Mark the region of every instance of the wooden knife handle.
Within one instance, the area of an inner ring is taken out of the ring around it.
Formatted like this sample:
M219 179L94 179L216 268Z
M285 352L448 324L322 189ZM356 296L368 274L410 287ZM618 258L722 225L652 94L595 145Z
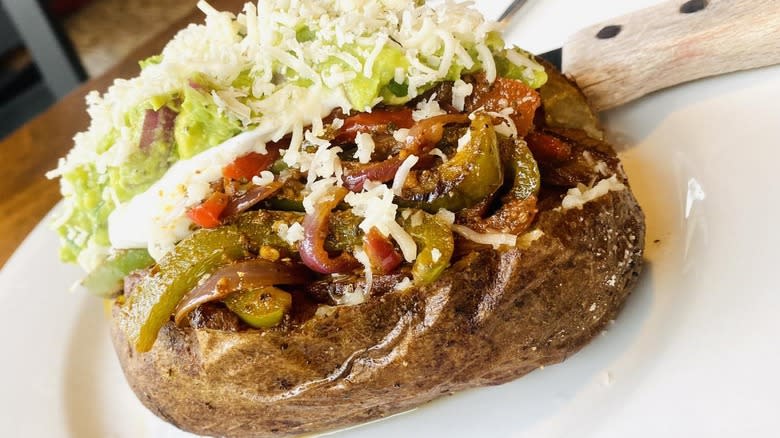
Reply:
M627 102L652 92L681 83L705 77L780 63L780 0L679 0L664 2L652 7L587 28L574 35L563 47L562 65L564 73L574 78L597 110L604 110Z

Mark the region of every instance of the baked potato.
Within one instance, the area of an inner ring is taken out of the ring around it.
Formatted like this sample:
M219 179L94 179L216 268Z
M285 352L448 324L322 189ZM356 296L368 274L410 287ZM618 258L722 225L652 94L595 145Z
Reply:
M118 326L123 313L115 311L113 341L126 377L138 397L152 412L178 427L201 435L246 437L289 436L339 428L401 412L440 397L468 388L505 383L543 366L558 363L584 346L612 320L635 284L641 270L644 235L644 218L630 191L611 192L579 209L556 211L559 199L549 199L536 222L545 234L526 249L500 251L484 248L464 256L431 285L391 293L356 306L336 307L331 313L314 317L295 329L250 333L176 327L171 321L163 328L153 349L147 353L136 353Z
M252 4L238 17L218 13L202 2L208 25L188 28L168 46L177 48L194 33L211 44L226 44L216 53L187 52L183 63L176 50L166 48L161 57L145 61L144 73L130 85L149 87L147 100L120 120L134 125L108 131L108 139L95 142L102 125L89 128L91 154L72 154L62 165L64 193L73 210L62 222L64 252L90 268L82 284L95 293L114 298L111 336L126 378L139 399L155 414L182 429L202 435L241 437L289 436L336 429L397 413L466 388L505 383L544 365L560 362L590 341L619 310L641 272L645 221L614 150L603 141L598 118L574 83L517 48L507 48L485 20L467 5L448 4L437 10L415 2L367 2L351 11L340 5L305 3L326 18L291 25L304 16L270 0L258 4L288 17L272 25L293 40L289 52L267 52L281 65L236 69L227 77L204 61L167 95L145 80L171 77L199 56L213 63L228 52L258 63L248 41L263 44L263 34L251 23L264 18ZM338 61L308 54L330 44L328 22L336 28L355 21L362 26L390 26L391 37L371 32L372 51L339 43ZM354 58L363 68L332 86L334 72ZM416 34L432 28L444 44L430 46ZM473 40L461 32L464 22L482 36ZM464 49L447 58L451 37ZM311 64L307 77L292 54ZM91 109L94 118L117 102ZM120 82L117 96L128 96L128 85Z
M383 286L381 295L358 305L329 307L289 326L260 332L213 329L200 321L180 328L171 320L163 327L151 352L137 353L121 328L124 315L120 306L115 307L112 337L128 382L144 404L156 414L180 428L203 435L247 437L289 436L344 427L404 411L439 397L469 388L508 382L542 366L560 362L590 341L616 315L641 272L645 229L643 213L629 189L611 191L577 208L562 209L562 188L615 175L624 184L628 184L611 147L580 130L552 128L542 123L536 130L554 133L574 148L573 156L560 163L541 163L544 181L533 228L541 231L540 237L513 248L494 249L483 245L468 248L431 284L398 290ZM605 167L582 166L595 155L602 156ZM548 74L565 81L561 74L548 70ZM398 277L390 277L391 287Z

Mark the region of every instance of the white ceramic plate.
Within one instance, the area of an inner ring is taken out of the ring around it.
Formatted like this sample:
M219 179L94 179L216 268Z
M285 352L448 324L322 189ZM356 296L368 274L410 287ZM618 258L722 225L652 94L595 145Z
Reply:
M777 274L780 243L777 170L780 162L780 66L695 82L656 94L605 115L607 125L618 144L634 190L648 217L647 265L640 283L614 326L565 363L540 370L510 384L465 392L400 416L340 433L344 437L368 435L375 437L422 436L450 437L591 436L607 437L706 436L776 436L780 428L780 377L780 289ZM188 437L145 411L126 385L110 345L102 301L66 290L80 275L76 268L60 264L56 255L57 241L43 224L29 236L0 274L0 435L12 437ZM569 31L655 1L591 0L586 5L574 0L531 0L510 37L536 52L559 46ZM496 15L503 4L484 8Z

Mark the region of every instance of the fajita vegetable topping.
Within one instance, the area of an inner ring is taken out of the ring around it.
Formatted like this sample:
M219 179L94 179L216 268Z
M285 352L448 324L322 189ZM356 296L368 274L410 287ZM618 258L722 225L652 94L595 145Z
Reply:
M180 325L201 305L217 303L237 316L247 328L269 328L292 320L300 306L360 303L405 281L420 286L434 283L457 258L475 245L511 248L533 223L541 181L537 157L565 160L566 140L535 132L534 121L542 100L537 89L548 80L544 69L522 49L504 47L497 24L486 20L469 5L448 2L435 6L388 0L303 2L295 9L283 1L268 0L247 4L239 15L216 11L204 0L198 4L207 22L183 29L159 55L143 61L139 77L117 81L103 96L93 92L88 99L92 122L88 130L75 136L76 146L51 175L61 177L66 210L57 222L64 261L78 261L89 273L82 284L98 295L113 296L123 292L124 330L139 351L150 350L161 327L173 316ZM336 277L354 279L351 291L331 288L325 293L316 285Z

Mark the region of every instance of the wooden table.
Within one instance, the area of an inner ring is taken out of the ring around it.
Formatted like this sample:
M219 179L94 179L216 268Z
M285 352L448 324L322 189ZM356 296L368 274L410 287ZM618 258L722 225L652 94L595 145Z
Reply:
M198 9L175 23L163 32L149 39L122 61L104 74L89 81L65 97L45 112L23 126L0 142L0 222L0 268L4 264L24 238L60 199L58 182L47 180L43 174L56 167L58 158L65 155L72 146L72 138L78 132L86 129L89 122L85 109L84 96L91 90L105 91L115 78L136 76L139 72L137 61L160 52L164 46L178 30L193 22L203 22L203 15ZM245 0L209 0L217 9L238 11Z

